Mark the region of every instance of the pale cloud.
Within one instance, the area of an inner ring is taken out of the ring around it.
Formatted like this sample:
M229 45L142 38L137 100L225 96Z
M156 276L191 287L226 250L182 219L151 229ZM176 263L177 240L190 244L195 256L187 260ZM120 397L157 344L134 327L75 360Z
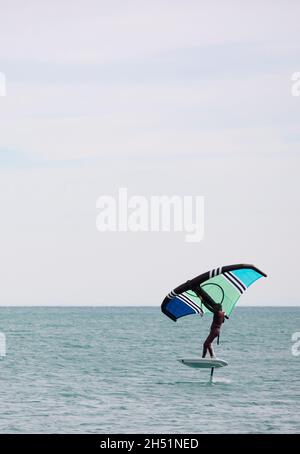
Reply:
M24 58L46 61L110 61L165 50L192 46L230 43L271 42L291 46L296 45L298 41L298 22L300 7L298 2L253 1L248 3L235 1L184 1L157 0L150 2L143 0L128 1L112 0L107 1L91 0L41 2L37 0L28 0L25 5L22 0L1 0L1 58L13 59Z
M184 160L186 156L213 153L289 153L297 151L300 139L295 140L298 107L290 93L289 83L284 74L239 79L211 80L190 83L156 84L70 85L35 85L13 84L10 88L10 94L0 105L1 135L1 148L17 150L29 154L33 159L52 160L68 160L92 157L137 156L166 157L181 153ZM294 141L287 140L294 130Z

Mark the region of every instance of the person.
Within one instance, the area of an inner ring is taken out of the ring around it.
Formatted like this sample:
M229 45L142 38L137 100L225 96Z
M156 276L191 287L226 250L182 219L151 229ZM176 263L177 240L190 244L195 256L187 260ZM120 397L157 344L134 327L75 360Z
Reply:
M204 298L200 290L196 289L193 289L204 305L214 314L212 323L210 328L210 332L203 345L202 358L205 358L207 354L207 350L209 353L211 358L216 358L213 350L212 343L216 338L219 338L222 325L228 317L225 313L222 308L222 304L217 304L212 299L208 300Z
M210 332L203 345L203 349L202 358L206 358L207 350L209 353L211 358L215 358L214 351L212 346L212 342L217 338L219 337L221 328L225 320L225 313L222 309L222 305L220 305L219 308L214 311L213 321L211 325Z

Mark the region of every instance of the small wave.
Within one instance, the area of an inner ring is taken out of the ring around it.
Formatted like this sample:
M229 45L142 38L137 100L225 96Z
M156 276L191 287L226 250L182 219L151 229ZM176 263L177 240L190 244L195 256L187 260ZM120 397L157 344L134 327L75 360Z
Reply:
M231 384L232 382L232 380L224 378L214 378L212 382L212 384Z
M166 382L158 381L154 383L158 385L175 386L179 385L192 386L198 387L201 386L206 386L211 383L210 382L204 381L197 381L193 380L195 381L180 381Z

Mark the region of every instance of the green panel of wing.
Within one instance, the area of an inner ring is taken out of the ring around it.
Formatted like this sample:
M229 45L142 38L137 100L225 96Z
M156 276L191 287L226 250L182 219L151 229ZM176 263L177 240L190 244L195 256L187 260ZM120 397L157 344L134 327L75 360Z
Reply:
M202 284L201 285L202 290L212 298L216 303L221 304L223 309L227 315L230 315L241 294L223 275L219 275Z
M215 277L210 279L204 283L199 285L204 292L217 304L222 304L222 308L228 316L230 315L241 294L237 289L232 286L232 284L221 275ZM204 305L200 303L198 296L192 291L183 292L198 305L200 306L204 313L211 313Z

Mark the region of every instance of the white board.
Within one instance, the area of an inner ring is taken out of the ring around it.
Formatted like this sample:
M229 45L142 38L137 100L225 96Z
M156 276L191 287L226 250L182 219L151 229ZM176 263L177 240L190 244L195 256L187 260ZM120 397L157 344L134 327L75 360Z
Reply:
M213 358L194 358L190 359L179 359L178 361L187 366L197 368L218 368L223 367L228 365L229 364L225 361L221 359Z

